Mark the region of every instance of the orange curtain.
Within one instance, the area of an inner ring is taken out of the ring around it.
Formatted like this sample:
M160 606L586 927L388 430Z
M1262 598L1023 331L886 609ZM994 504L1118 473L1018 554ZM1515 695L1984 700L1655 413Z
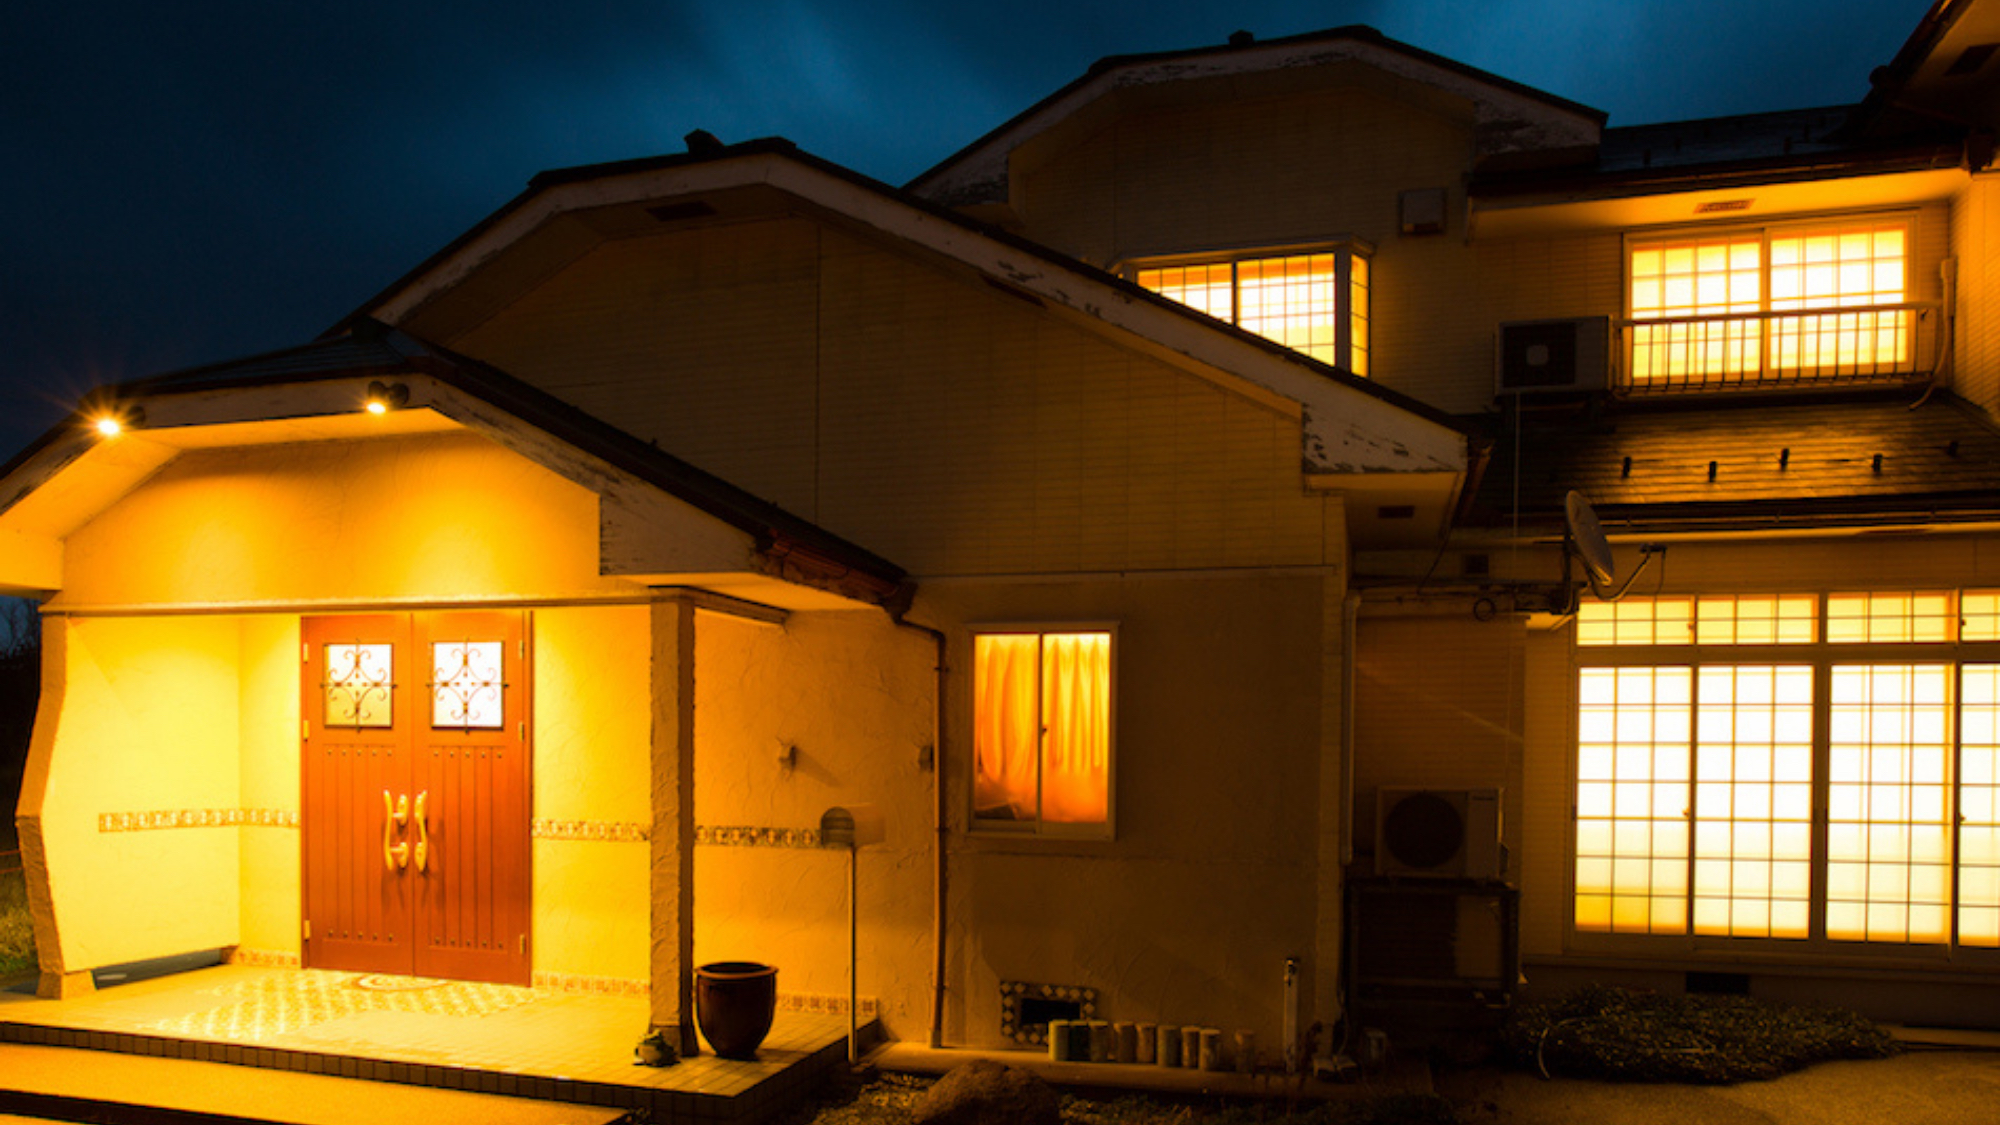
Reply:
M1039 639L1036 635L982 634L975 636L974 689L974 805L976 815L989 819L1033 820L1037 810L1037 761L1038 725L1036 679Z
M1042 684L1042 715L1045 733L1042 757L1042 818L1049 822L1071 824L1105 823L1108 813L1110 637L1105 633L1051 634L1043 637Z

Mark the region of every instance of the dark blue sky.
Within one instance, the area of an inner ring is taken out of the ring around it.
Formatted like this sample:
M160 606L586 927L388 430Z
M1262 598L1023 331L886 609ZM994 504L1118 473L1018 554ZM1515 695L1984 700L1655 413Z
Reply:
M679 151L684 133L702 127L730 142L774 134L889 183L901 183L1077 75L1099 56L1218 44L1239 27L1266 38L1361 22L1417 46L1609 112L1612 125L1855 102L1916 25L1928 0L1404 0L1177 2L1170 0L1027 0L1008 5L906 0L688 0L470 3L181 0L0 2L0 456L2 462L63 414L89 386L304 342L510 198L541 169Z

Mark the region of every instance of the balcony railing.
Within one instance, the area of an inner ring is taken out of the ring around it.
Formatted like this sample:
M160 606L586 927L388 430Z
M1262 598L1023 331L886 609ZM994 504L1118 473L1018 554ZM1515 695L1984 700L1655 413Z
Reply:
M1619 388L1629 394L1909 382L1934 372L1942 336L1941 306L1935 301L1622 320L1618 322Z

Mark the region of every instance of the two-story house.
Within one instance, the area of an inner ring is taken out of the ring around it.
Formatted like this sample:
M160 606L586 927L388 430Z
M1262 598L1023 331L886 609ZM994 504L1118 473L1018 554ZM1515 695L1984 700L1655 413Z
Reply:
M795 995L837 997L847 976L845 870L817 844L824 809L877 805L887 839L859 855L860 981L890 1035L942 1044L1032 1043L1051 1014L1251 1029L1273 1057L1314 1021L1351 1028L1462 989L1486 997L1587 976L1839 998L1886 1014L1981 1019L2000 970L2000 330L1995 321L2000 3L1938 5L1858 106L1640 127L1357 28L1106 61L898 190L768 140L552 173L313 341L291 350L106 389L0 471L0 587L43 600L46 691L19 813L46 994L87 989L92 967L204 948L270 963L650 993L654 1022L684 1030L696 962L767 959Z

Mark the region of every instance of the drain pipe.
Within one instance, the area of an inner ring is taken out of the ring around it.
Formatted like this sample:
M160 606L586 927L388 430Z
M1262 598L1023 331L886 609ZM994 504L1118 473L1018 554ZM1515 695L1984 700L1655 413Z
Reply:
M934 784L934 852L933 989L928 1046L933 1049L942 1048L946 983L947 937L947 856L948 832L945 763L948 759L944 745L944 713L947 676L947 642L944 632L906 620L909 602L906 598L900 607L890 613L894 625L923 634L931 640L935 648L933 734L930 757Z
M1341 728L1338 741L1344 810L1340 859L1343 870L1354 861L1354 827L1356 804L1354 797L1356 709L1357 697L1356 649L1358 638L1358 622L1362 601L1361 595L1351 590L1344 595L1341 620L1343 669L1340 688L1341 700Z

